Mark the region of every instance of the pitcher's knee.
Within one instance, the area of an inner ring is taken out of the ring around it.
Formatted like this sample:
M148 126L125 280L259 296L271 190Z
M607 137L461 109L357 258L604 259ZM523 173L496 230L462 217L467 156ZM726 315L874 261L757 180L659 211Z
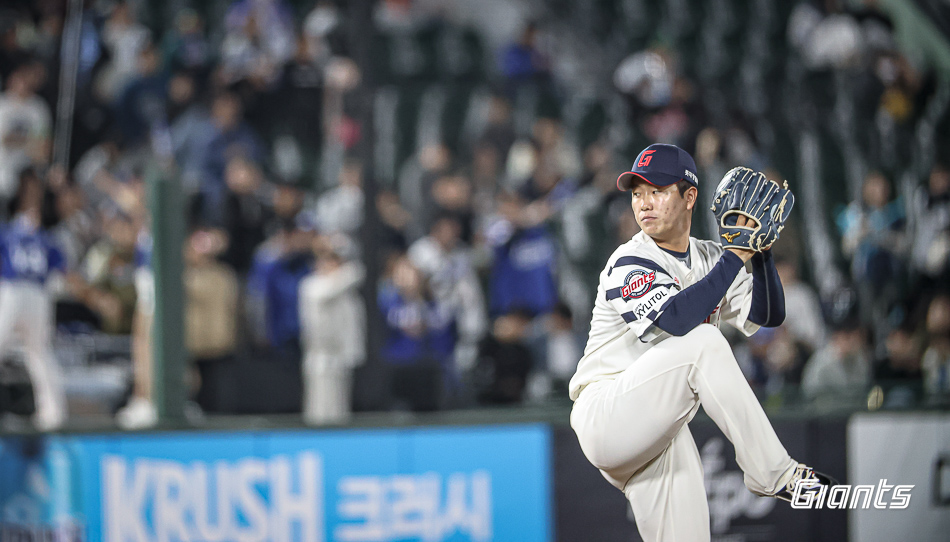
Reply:
M731 351L731 347L720 330L715 326L708 324L700 324L684 336L683 338L687 340L691 346L704 349L726 349Z

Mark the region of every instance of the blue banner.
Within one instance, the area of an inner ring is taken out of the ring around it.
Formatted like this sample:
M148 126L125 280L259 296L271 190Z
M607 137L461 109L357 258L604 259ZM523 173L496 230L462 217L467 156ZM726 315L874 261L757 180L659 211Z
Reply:
M198 433L192 432L53 437L42 439L4 439L0 451L0 541L37 539L123 542L182 541L419 542L551 541L550 432L543 424L460 428ZM49 535L38 539L14 536L33 532Z
M17 437L0 439L0 542L33 540L73 542L85 540L85 513L82 506L80 473L76 468L76 442L68 437L53 436L48 438L36 437Z

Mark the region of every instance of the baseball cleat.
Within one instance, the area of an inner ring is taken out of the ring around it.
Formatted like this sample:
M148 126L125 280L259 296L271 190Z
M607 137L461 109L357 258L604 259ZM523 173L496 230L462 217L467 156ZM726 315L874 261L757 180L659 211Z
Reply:
M795 470L791 479L782 490L771 496L791 503L797 486L802 485L799 494L818 493L823 486L828 487L838 485L838 481L829 476L803 464L799 463Z

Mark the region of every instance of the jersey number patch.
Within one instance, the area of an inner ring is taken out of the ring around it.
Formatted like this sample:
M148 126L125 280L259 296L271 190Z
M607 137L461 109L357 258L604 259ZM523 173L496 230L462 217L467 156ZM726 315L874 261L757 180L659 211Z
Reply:
M11 259L12 266L17 273L21 275L44 275L48 270L48 261L46 255L43 250L35 246L27 245L25 246L17 246L13 248Z
M639 298L649 292L656 277L656 271L647 272L642 270L633 270L626 277L621 292L622 298L625 300Z

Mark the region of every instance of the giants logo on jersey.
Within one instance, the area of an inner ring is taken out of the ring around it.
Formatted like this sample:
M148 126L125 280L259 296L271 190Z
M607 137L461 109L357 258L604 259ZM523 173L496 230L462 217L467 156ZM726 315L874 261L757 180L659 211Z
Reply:
M649 292L656 277L655 271L646 271L637 269L629 273L625 278L621 293L623 299L628 300L641 297Z

